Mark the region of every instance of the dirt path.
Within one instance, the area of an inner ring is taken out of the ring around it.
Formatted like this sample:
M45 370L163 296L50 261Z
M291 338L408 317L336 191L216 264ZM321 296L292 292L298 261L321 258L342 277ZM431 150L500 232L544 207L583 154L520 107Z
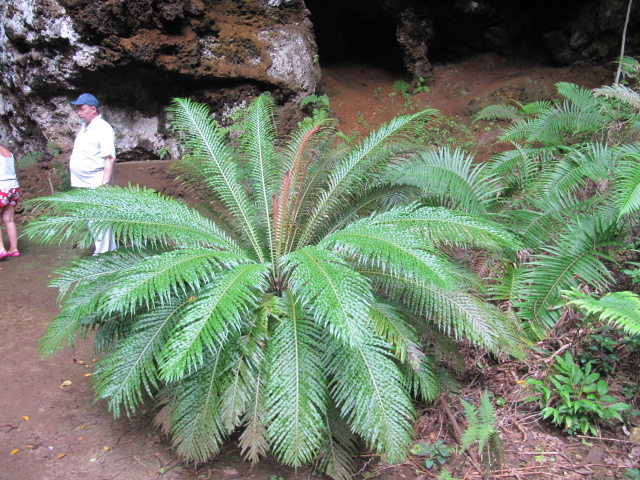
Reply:
M87 341L44 360L37 353L38 343L48 323L57 311L55 290L47 287L54 269L78 258L87 252L61 247L45 247L23 240L19 244L23 256L0 261L0 285L2 292L2 309L0 355L0 383L2 390L0 408L0 480L15 480L133 479L152 478L161 467L172 463L173 455L144 424L143 419L137 421L113 420L103 403L93 404L90 375L94 360L91 344ZM180 476L176 473L163 477L168 479L189 478Z

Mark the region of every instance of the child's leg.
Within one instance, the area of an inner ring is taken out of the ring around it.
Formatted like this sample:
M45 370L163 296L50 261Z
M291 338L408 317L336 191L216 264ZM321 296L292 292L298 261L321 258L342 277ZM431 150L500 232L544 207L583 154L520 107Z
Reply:
M0 253L6 252L3 240L3 234L1 229L0 231ZM0 207L0 211L2 212L2 216L4 216L4 209L7 207Z
M17 230L14 219L15 209L15 205L5 205L2 210L2 220L5 225L7 231L7 235L9 240L9 248L8 253L13 253L18 250L17 245ZM4 248L4 244L3 246L2 241L0 238L0 247Z

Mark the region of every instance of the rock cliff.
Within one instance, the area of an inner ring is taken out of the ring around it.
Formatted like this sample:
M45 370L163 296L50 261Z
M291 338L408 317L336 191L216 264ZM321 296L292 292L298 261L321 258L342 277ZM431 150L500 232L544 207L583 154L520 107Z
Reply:
M82 92L92 92L101 100L103 116L115 127L120 159L148 157L162 149L176 150L166 132L165 108L174 96L187 96L208 103L222 118L263 90L271 90L281 104L294 103L305 95L315 91L320 78L317 49L307 11L300 0L285 0L11 0L0 5L3 22L0 26L0 58L2 82L0 89L0 136L20 152L42 151L48 142L55 143L65 152L71 148L78 120L68 102Z

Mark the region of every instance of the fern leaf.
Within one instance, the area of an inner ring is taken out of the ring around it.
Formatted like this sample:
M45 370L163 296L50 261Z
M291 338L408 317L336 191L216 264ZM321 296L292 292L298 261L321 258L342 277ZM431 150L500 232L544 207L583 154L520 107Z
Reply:
M238 339L237 351L232 354L232 367L228 373L230 380L229 385L221 395L221 417L229 433L233 432L242 422L243 416L248 407L254 400L256 384L260 378L264 379L266 360L264 350L268 335L266 314L260 313L256 315L255 321L251 324L247 333ZM258 457L252 457L252 461L256 461ZM263 313L265 309L260 309Z
M491 105L480 110L476 115L476 120L503 120L518 121L522 119L518 114L518 110L516 107L509 105Z
M86 225L90 220L97 230L111 226L116 240L128 245L150 245L156 247L165 247L169 245L196 246L205 245L214 248L231 251L245 257L244 251L227 236L213 223L185 204L167 197L160 196L155 191L137 187L110 187L95 189L78 189L28 201L24 205L37 212L46 209L48 215L29 223L26 229L26 235L30 238L36 238L47 243L60 239L67 240L81 238L84 246L94 243Z
M619 208L619 216L635 212L640 208L640 154L631 155L631 159L623 162L623 165L619 172L617 184L617 204Z
M451 273L452 266L450 261L440 254L437 250L424 248L424 242L412 232L408 232L397 225L379 225L379 216L374 216L367 219L352 223L344 229L327 237L319 246L330 248L340 255L348 259L354 259L359 268L365 267L378 268L385 272L402 277L422 278L443 288L451 288L456 284L455 278Z
M244 429L239 439L239 445L242 453L246 459L250 460L253 464L257 463L260 458L266 456L269 450L266 423L266 413L264 399L266 386L265 375L260 372L256 379L251 392L250 402L247 411L243 417L242 422Z
M500 191L497 178L490 175L484 174L484 165L473 165L473 157L458 149L451 151L447 147L422 153L410 163L397 168L391 180L393 184L403 184L416 186L421 189L426 197L435 199L436 205L461 210L478 215L491 209L491 205Z
M309 308L316 322L325 327L340 341L350 345L361 343L366 336L370 320L368 314L373 299L367 279L346 265L338 256L327 250L315 247L307 247L296 251L282 258L283 273L288 276L288 283L293 294L305 308Z
M565 234L557 246L549 246L543 249L543 253L536 255L533 260L524 266L525 270L521 276L522 283L518 292L518 305L521 309L520 315L530 322L534 335L540 335L554 326L561 313L559 309L560 291L569 289L578 285L580 280L588 284L602 286L611 282L611 275L605 266L598 258L598 228L595 223L591 226L584 222L579 222L574 229Z
M407 322L399 309L394 308L389 304L379 302L372 305L371 314L375 329L379 335L395 348L395 355L400 362L404 363L408 361L412 367L419 368L420 358L425 355L419 353L419 339L416 333Z
M113 411L115 416L119 416L121 406L129 414L134 412L135 408L143 402L143 391L152 396L160 384L157 365L161 350L177 320L181 304L159 307L150 312L139 316L136 322L126 334L125 338L118 342L117 347L100 358L96 370L93 375L97 397L108 400L109 409Z
M161 369L163 379L170 381L177 379L200 368L203 361L203 352L208 349L216 351L226 343L229 335L239 333L244 320L257 305L258 301L256 289L264 288L269 265L249 264L231 268L215 277L215 281L199 292L195 296L188 304L174 332L163 350Z
M184 144L193 152L193 156L202 160L206 174L205 179L208 185L215 190L228 209L234 213L234 217L239 223L239 227L249 240L253 250L261 263L265 259L263 247L260 243L253 220L256 216L255 210L242 186L243 182L233 157L232 151L225 143L219 129L205 105L195 103L187 99L174 99L172 105L169 110L173 118L172 123L176 129L181 133Z
M413 231L422 233L424 238L430 245L439 246L467 247L474 246L489 250L499 250L505 248L517 248L518 242L515 237L502 228L498 224L459 212L453 212L444 208L424 207L420 208L415 205L411 205L404 207L397 207L389 211L376 215L373 220L380 225L393 225L403 228L409 228Z
M640 110L640 94L628 86L620 84L616 84L609 86L605 86L594 89L594 95L597 97L604 97L610 99L617 100L629 106L637 111Z
M133 313L136 307L142 305L151 306L168 301L175 294L183 294L188 291L197 291L210 281L223 266L234 267L241 263L236 255L225 252L218 252L208 249L181 249L162 253L146 257L132 266L120 269L120 274L124 280L114 285L104 293L106 300L102 306L101 311L108 313L121 311Z
M337 480L350 480L353 476L356 469L356 460L358 457L358 442L345 421L341 418L334 405L330 405L325 421L327 433L325 443L319 453L318 460L318 470Z
M227 438L226 430L220 417L219 404L219 396L222 386L218 375L228 366L224 352L220 350L214 356L208 356L201 369L186 377L170 387L175 391L175 396L171 406L171 425L172 443L179 455L204 462L212 456L219 452L220 448Z
M406 458L408 445L411 439L412 429L415 413L409 398L402 387L403 382L397 367L387 352L387 345L378 339L370 338L364 345L353 348L344 348L333 341L334 349L328 353L328 373L333 379L331 392L342 415L352 426L353 431L364 438L369 448L386 455L388 463L393 464L400 463Z
M621 330L628 335L640 335L640 297L632 292L626 291L614 292L608 293L599 299L593 298L576 290L570 291L563 291L564 296L569 300L568 304L573 305L583 310L590 315L596 315L603 321L607 322L617 329Z
M435 110L428 109L408 116L395 117L388 125L384 125L379 129L368 136L360 147L356 148L346 159L340 161L331 172L325 189L311 211L305 227L300 236L299 246L304 246L308 243L325 219L331 217L330 212L343 201L345 194L366 183L372 183L379 167L386 165L390 157L397 152L401 139L435 113ZM395 147L390 150L389 145L393 145Z
M322 420L325 416L328 396L328 389L318 348L320 332L314 323L305 318L302 311L289 292L285 292L286 314L275 329L270 339L268 350L269 362L271 367L267 385L267 397L268 425L267 432L273 452L282 462L296 467L310 462L314 459L326 433L326 426Z
M275 130L273 118L274 101L269 94L262 94L253 101L247 110L244 124L245 131L242 137L242 145L241 152L251 168L249 169L251 184L256 190L255 195L257 210L261 214L256 217L257 221L267 233L270 251L273 251L273 235L271 221L272 195L276 192L279 173L276 162L275 139Z

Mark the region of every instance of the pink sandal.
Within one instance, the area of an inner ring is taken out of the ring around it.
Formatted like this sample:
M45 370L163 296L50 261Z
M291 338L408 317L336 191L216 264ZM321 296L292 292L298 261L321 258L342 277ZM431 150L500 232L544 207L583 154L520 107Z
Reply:
M20 257L21 255L19 251L17 251L10 253L6 252L6 256L13 257ZM0 258L2 258L1 255Z
M7 257L9 255L8 252L4 251L1 253L0 254L0 259Z

